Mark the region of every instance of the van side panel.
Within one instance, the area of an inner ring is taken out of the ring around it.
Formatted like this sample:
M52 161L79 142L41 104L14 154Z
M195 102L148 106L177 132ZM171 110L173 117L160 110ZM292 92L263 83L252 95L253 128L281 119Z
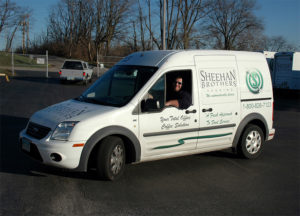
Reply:
M198 55L194 57L198 77L200 98L199 103L200 103L199 116L200 128L197 146L198 149L209 148L216 146L231 147L236 129L240 121L240 106L238 86L239 86L239 77L235 55Z
M268 130L272 129L272 116L273 96L273 92L271 78L268 66L266 60L263 55L259 55L243 56L237 56L237 62L239 70L240 85L241 99L241 119L246 119L244 118L252 113L259 113L263 116L266 121Z

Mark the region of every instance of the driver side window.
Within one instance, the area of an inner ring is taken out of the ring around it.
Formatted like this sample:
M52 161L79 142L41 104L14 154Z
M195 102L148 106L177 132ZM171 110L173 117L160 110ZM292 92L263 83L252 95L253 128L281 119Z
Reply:
M168 72L159 78L158 80L151 88L145 96L141 104L142 112L159 112L165 107L171 106L176 107L179 109L187 109L192 103L192 70L177 70Z
M152 87L148 92L144 98L144 99L141 105L142 105L142 112L157 111L161 110L165 105L165 75L163 75Z

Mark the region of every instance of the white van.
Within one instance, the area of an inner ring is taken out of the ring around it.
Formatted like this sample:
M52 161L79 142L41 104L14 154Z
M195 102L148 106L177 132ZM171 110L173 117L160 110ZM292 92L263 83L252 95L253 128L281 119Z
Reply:
M266 59L262 53L224 51L149 51L135 53L123 59L101 77L87 90L77 98L53 105L35 113L30 119L26 128L20 132L21 147L24 152L44 163L49 165L81 171L85 171L94 166L102 178L112 180L121 176L124 170L125 163L134 163L161 159L231 148L246 158L255 158L261 154L265 141L272 139L275 132L273 128L273 96L271 79ZM171 93L176 85L181 85L181 90L186 92L183 99L190 98L188 107L165 106L170 98Z

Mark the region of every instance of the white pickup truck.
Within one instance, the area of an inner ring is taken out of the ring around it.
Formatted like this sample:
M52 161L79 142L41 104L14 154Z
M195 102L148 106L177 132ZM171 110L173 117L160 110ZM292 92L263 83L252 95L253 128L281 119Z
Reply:
M91 81L93 70L89 67L88 63L80 60L65 60L63 65L60 71L59 72L61 82L75 80L83 81L84 84L87 84L88 80L90 83Z

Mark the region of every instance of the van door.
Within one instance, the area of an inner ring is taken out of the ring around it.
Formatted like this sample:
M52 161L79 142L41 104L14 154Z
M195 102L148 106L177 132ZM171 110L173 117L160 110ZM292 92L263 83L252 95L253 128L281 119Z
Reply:
M199 116L199 109L197 89L197 81L191 69L187 70L183 70L171 71L162 75L141 100L141 111L139 115L139 135L142 146L142 157L149 157L175 153L182 153L182 152L196 149L198 131L199 127L198 114ZM168 95L172 89L173 82L178 74L183 77L182 88L191 95L192 103L187 109L181 109L174 107L165 107Z
M231 146L239 118L240 106L239 107L238 80L238 71L235 56L219 56L195 56L195 62L199 83L199 93L200 97L199 101L200 105L199 113L200 119L200 127L197 148L201 148L216 149L220 147Z

